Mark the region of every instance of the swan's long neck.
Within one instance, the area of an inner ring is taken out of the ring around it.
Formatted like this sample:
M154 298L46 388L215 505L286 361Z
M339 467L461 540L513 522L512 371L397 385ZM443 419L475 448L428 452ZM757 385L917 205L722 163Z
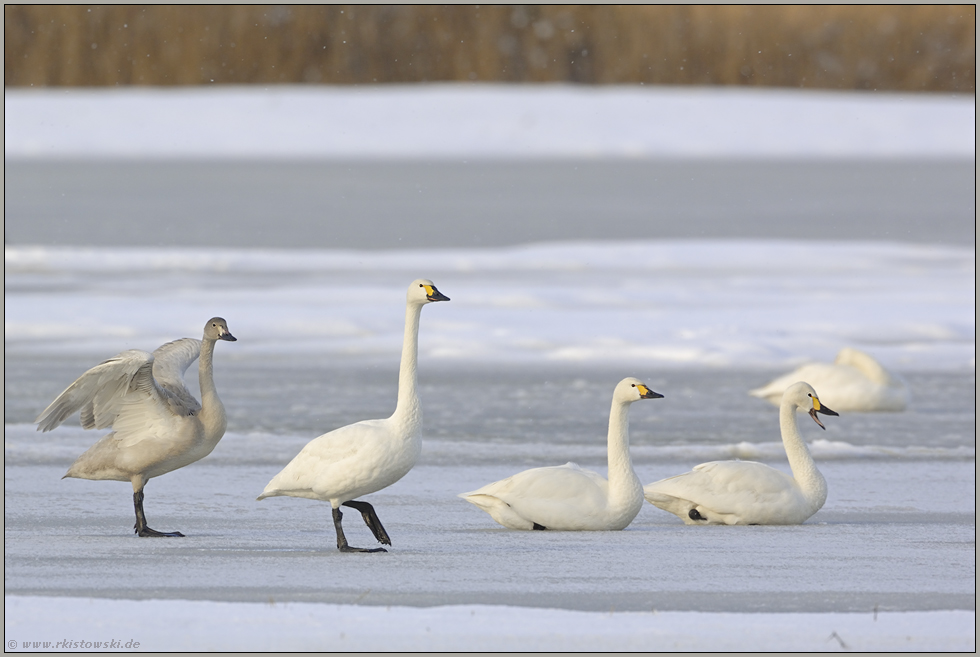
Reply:
M797 420L797 409L796 404L786 399L780 406L780 424L782 439L792 472L804 495L815 508L821 507L827 498L827 485L825 479L819 471L800 433Z
M632 467L629 444L629 424L628 415L630 404L613 399L610 414L607 443L609 494L612 501L616 499L624 499L629 500L635 498L638 490L642 496L642 485Z
M395 411L391 419L406 426L420 427L422 422L422 413L420 401L417 392L417 365L419 324L422 304L408 303L406 310L405 328L398 383L398 399Z
M227 425L225 410L221 401L218 397L213 377L213 357L215 340L204 337L202 342L199 360L199 381L201 396L201 408L199 416L204 428L206 441L216 443L223 435Z

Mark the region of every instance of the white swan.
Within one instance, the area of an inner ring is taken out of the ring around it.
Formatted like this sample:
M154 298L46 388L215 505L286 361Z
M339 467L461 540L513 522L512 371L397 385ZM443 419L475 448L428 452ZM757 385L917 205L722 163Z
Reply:
M398 398L395 411L389 418L363 421L336 429L311 440L291 462L268 483L258 500L274 496L291 496L330 502L339 550L343 552L380 552L385 548L366 549L350 547L342 530L340 504L359 510L368 527L380 543L390 545L390 540L371 504L354 499L390 486L407 474L415 464L421 451L422 408L417 393L417 362L419 321L422 307L427 303L448 300L430 280L420 279L413 282L408 288L405 329L398 383Z
M844 348L838 354L834 363L812 363L804 365L790 373L779 377L764 386L750 391L751 395L767 400L777 406L781 403L783 392L796 381L807 381L820 391L822 399L829 405L843 412L888 411L904 411L908 402L908 390L903 382L890 374L870 355L852 348Z
M814 389L808 383L798 382L784 392L780 409L780 424L783 443L793 473L792 477L765 464L748 461L716 461L698 465L692 471L644 486L644 497L654 505L678 516L687 524L784 524L800 524L819 510L827 498L827 485L800 434L796 413L797 409L807 411L821 428L825 428L815 414L839 415L820 402Z
M522 530L620 530L629 525L641 509L643 502L642 484L633 470L629 449L628 422L629 405L641 399L662 398L661 394L652 391L637 378L625 378L614 389L609 422L607 445L608 459L608 480L571 462L564 465L531 469L485 486L477 490L459 495L488 513L495 521L507 528Z
M84 373L48 406L36 419L39 431L51 431L79 409L83 429L114 429L77 458L63 477L131 482L136 516L135 533L144 537L181 537L181 532L159 532L148 527L143 509L143 489L149 479L183 467L209 455L223 435L226 427L225 411L216 391L213 378L213 351L216 340L236 341L223 318L214 317L205 325L203 340L186 338L167 343L151 353L138 350L125 351ZM191 363L199 357L200 404L184 385L183 374Z

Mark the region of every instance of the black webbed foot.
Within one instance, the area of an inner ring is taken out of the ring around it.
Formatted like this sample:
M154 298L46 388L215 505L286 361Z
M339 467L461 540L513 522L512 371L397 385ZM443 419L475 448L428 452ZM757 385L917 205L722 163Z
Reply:
M181 532L161 532L148 527L143 508L143 503L144 495L142 490L134 492L134 505L136 517L136 522L134 525L134 533L141 537L185 537Z
M352 547L348 545L338 546L338 550L342 552L362 552L366 553L383 552L387 552L386 548L371 548L373 549Z
M532 527L533 530L546 530L547 528L535 522Z
M701 521L708 520L699 513L697 509L693 508L688 513L690 519L697 521Z
M141 529L137 529L136 532L140 537L184 537L184 535L178 531L170 532L160 532L148 527L144 527Z

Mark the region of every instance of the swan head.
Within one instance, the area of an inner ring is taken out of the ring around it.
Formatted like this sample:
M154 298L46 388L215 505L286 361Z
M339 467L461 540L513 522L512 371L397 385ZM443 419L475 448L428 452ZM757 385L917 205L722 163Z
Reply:
M238 341L230 332L227 325L226 320L220 317L212 317L206 324L204 330L204 338L212 340Z
M663 395L651 390L648 386L638 379L629 377L622 380L616 387L614 391L614 399L621 402L630 403L643 399L648 399L663 398Z
M793 404L798 408L808 413L821 428L825 430L825 427L817 416L817 413L833 416L839 416L839 414L824 405L820 402L816 392L810 385L804 382L798 382L789 387L784 393L783 398L784 403L789 402Z
M410 284L407 295L407 299L411 303L423 304L440 301L448 301L451 299L439 291L431 280L425 279L417 279Z

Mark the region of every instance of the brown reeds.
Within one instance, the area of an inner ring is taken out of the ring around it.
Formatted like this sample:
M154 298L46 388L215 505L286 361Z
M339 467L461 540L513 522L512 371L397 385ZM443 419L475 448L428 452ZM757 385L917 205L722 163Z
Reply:
M975 91L975 5L752 6L641 5L509 6L358 5L236 6L232 5L132 6L5 5L5 86L190 85L216 83L312 83L357 84L434 81L466 81L756 85L815 88L969 92Z

